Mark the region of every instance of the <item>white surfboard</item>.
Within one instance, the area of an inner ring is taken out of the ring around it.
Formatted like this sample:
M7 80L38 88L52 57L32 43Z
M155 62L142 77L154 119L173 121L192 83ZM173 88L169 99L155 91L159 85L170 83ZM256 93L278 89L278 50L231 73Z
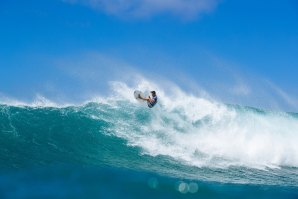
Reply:
M134 94L135 99L139 101L139 102L143 102L145 101L140 98L144 98L148 98L147 97L142 91L136 90L135 89Z

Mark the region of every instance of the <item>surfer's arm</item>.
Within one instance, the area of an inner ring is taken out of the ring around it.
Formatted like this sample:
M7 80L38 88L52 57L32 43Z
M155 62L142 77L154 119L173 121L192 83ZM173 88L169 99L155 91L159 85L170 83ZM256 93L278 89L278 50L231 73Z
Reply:
M150 96L148 96L150 97L145 100L148 101L150 103L154 103L155 101L153 98L152 100Z
M140 98L146 101L150 101L152 99L148 98Z
M144 98L140 96L139 97L139 98L145 101L151 102L151 103L155 101L149 97L150 98Z

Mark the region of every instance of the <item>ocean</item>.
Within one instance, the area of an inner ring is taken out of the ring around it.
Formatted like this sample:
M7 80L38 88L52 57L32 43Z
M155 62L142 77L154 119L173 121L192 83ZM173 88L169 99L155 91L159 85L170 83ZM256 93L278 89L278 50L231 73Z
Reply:
M116 94L106 98L100 98L76 105L63 105L39 103L32 104L0 103L0 198L124 198L267 198L298 199L298 114L265 110L237 105L226 104L184 93L178 92L175 97L167 97L166 93L160 92L158 105L151 109L133 99L132 88L123 88Z

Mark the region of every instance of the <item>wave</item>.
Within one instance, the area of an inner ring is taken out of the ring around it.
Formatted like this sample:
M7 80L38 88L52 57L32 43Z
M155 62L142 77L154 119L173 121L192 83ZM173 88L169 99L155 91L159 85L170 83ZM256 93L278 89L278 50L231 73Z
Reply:
M30 104L0 104L0 121L1 143L0 158L1 166L5 168L15 168L63 163L73 163L99 165L108 165L128 168L143 169L173 176L219 181L245 183L259 183L263 180L267 183L276 183L276 176L280 177L288 173L288 177L277 180L281 182L288 181L297 186L298 178L297 174L298 160L298 119L297 114L293 113L266 111L254 108L224 104L211 99L204 98L186 93L176 86L166 90L144 81L136 85L130 86L124 83L118 82L112 83L113 95L105 98L101 97L81 105L58 106L54 103ZM153 87L158 92L159 104L153 109L148 109L145 104L141 104L134 100L132 93L134 89L147 91ZM256 175L247 177L252 170ZM215 176L213 171L217 171Z

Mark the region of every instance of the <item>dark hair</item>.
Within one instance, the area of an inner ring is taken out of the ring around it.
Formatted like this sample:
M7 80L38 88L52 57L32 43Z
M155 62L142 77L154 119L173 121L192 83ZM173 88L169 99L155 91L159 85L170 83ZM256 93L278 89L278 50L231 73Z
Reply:
M153 95L154 97L156 94L156 92L155 91L151 91L151 92Z

